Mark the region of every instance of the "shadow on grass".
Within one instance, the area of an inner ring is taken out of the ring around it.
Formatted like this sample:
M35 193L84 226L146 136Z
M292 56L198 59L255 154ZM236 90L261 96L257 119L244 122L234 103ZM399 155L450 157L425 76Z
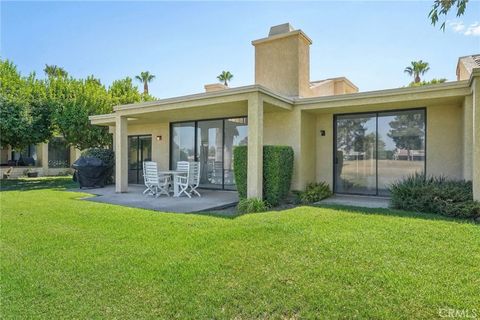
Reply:
M360 207L343 205L323 204L311 205L311 207L320 208L324 208L344 212L348 212L361 214L366 215L379 215L399 217L406 218L410 218L428 220L446 221L460 223L473 223L479 225L480 224L473 219L469 219L457 217L450 217L437 214L430 213L414 212L401 210L397 209L373 208Z
M45 189L57 189L62 190L67 189L78 188L78 184L73 181L71 176L62 176L60 177L51 177L29 178L25 178L6 180L0 180L0 192L7 191L25 191Z

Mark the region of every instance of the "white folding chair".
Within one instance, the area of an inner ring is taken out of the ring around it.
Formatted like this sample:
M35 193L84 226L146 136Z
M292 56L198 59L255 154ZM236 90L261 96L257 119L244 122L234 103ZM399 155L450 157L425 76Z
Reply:
M158 197L162 194L169 196L169 192L168 191L170 183L170 179L169 175L163 175L159 176L158 171L157 163L150 161L144 161L143 164L144 182L147 189L143 192L144 194L148 192L148 194L154 196Z
M183 194L182 193L186 194L190 199L192 197L188 191L190 178L190 163L186 161L181 161L177 162L177 171L184 173L175 175L175 179L174 183L176 184L178 188L178 192L177 196L179 197Z
M195 194L199 197L201 197L200 193L196 190L198 188L200 180L200 173L201 175L200 168L200 163L198 162L191 162L190 165L190 172L189 179L190 177L189 184L189 193L191 194Z

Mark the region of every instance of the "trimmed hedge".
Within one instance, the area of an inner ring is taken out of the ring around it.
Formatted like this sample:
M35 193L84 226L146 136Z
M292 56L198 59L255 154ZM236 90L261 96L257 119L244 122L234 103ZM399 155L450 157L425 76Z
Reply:
M273 146L267 145L263 147L263 195L264 199L269 205L274 206L278 205L280 201L288 195L290 188L293 171L293 159L294 155L292 147L286 146ZM248 161L247 146L239 146L234 149L234 171L237 188L240 198L247 198L247 167Z
M449 180L444 177L426 177L422 174L415 174L391 185L390 189L392 207L407 210L420 212L435 213L447 216L467 218L480 218L480 202L473 200L472 183L468 181L456 180Z

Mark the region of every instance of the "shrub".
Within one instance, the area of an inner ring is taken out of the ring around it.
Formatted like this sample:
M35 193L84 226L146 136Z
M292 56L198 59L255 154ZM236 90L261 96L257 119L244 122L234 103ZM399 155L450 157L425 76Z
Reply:
M288 195L290 188L293 170L293 148L286 146L263 146L263 196L265 201L270 205L275 206ZM248 151L246 146L239 146L234 149L234 170L236 183L240 198L246 198L247 194Z
M105 164L109 167L109 171L107 173L105 181L105 184L112 184L113 182L113 174L115 162L115 156L114 151L110 149L96 148L92 148L86 150L82 152L82 156L89 157L93 157L104 161Z
M304 191L297 192L298 203L299 202L303 204L307 204L317 202L323 199L330 197L332 193L328 184L324 182L318 183L309 183Z
M268 210L269 206L267 202L257 198L250 198L248 199L241 199L237 205L237 209L238 213L253 213L264 212Z
M468 181L456 180L449 180L444 177L427 177L422 174L415 174L391 185L390 189L391 195L391 203L392 207L406 210L421 212L435 213L448 216L467 218L476 218L480 217L480 202L474 201L473 198L472 183Z

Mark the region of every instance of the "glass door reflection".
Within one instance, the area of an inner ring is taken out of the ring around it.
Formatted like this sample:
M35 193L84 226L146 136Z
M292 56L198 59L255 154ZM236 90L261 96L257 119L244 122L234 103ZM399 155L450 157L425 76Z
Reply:
M200 163L200 186L208 188L217 188L221 189L223 185L223 120L211 120L209 121L198 121L197 130L197 159Z
M144 136L128 136L128 182L134 184L143 184L143 161L151 161L152 157L152 153L151 149L152 143L151 136L142 135Z
M363 114L361 115L349 115L336 117L336 124L335 128L336 132L335 187L335 192L342 193L346 193L372 195L376 195L376 114Z

